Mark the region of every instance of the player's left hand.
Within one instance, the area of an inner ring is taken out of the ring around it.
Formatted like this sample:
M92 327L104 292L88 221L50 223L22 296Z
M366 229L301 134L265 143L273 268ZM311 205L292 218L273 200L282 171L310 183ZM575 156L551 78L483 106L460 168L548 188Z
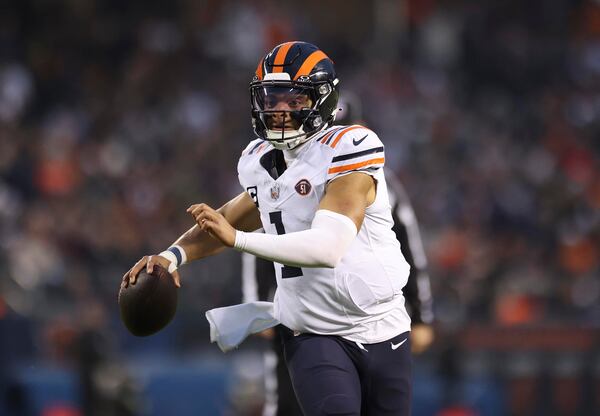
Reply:
M411 340L412 352L416 354L420 354L427 350L431 345L435 339L435 335L433 327L431 325L419 323L412 326L411 333Z
M236 231L221 214L206 204L202 203L203 204L195 204L189 207L187 210L194 218L194 219L201 230L209 233L214 238L220 240L222 244L229 247L233 247L235 241Z

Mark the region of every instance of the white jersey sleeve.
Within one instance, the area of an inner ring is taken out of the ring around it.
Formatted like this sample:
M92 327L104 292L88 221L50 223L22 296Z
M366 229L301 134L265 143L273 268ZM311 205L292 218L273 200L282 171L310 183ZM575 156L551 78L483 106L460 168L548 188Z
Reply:
M339 130L331 139L330 145L335 151L327 171L327 182L344 175L357 171L366 173L372 176L384 166L385 159L384 146L378 136L371 130L362 126L356 125Z

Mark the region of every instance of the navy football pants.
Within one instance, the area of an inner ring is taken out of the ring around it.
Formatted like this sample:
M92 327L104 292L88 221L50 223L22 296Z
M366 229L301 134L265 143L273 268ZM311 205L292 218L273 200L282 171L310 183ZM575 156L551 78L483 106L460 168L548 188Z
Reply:
M283 327L283 343L285 357L296 395L305 416L330 415L367 416L409 416L411 400L411 360L409 332L404 333L390 340L374 344L363 344L364 349L355 343L336 336L327 336L308 334L294 336L289 329Z

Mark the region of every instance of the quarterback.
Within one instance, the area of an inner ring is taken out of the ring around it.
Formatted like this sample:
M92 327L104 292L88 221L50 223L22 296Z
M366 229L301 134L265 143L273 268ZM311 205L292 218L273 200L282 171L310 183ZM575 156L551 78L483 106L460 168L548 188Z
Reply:
M168 268L179 285L178 265L217 253L228 247L274 261L277 283L274 302L274 315L284 327L283 343L285 359L300 406L305 415L409 415L411 391L410 323L402 291L410 272L392 228L393 223L383 168L385 160L384 146L375 133L361 125L333 126L337 107L339 82L331 59L316 46L303 42L288 42L276 47L260 61L250 87L253 126L257 136L242 153L238 165L238 173L243 192L216 210L205 204L195 204L187 209L197 223L161 254L143 257L124 275L124 284L134 283L139 272L158 263ZM262 228L264 233L252 232Z

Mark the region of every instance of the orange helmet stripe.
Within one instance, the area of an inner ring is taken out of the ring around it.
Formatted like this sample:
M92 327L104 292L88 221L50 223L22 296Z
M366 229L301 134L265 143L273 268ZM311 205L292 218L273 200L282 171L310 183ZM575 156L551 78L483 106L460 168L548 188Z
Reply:
M273 63L274 67L273 68L273 73L279 73L283 72L283 64L285 63L285 59L288 52L292 45L297 42L288 42L281 45L277 53Z
M255 73L259 80L262 80L263 78L263 69L264 57L259 63Z
M308 75L318 62L324 59L329 59L325 53L320 50L317 50L307 57L295 75L293 79L294 80L298 79L299 77L304 75Z

